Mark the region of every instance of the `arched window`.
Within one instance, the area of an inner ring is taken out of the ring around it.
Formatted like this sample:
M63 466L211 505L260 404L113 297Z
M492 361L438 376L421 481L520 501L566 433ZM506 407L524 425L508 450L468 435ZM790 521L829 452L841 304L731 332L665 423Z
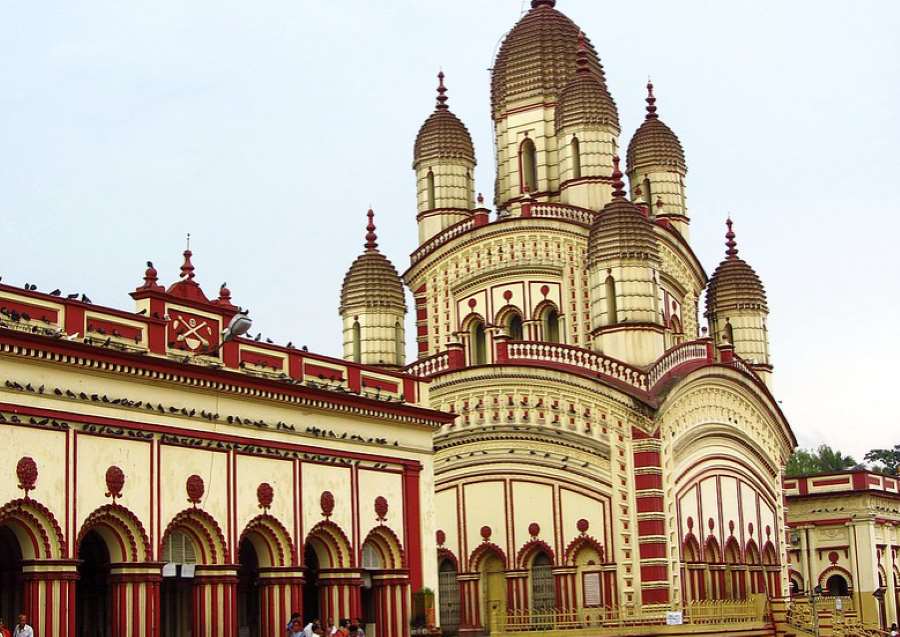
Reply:
M573 136L571 143L571 154L572 162L573 178L577 179L582 176L580 152L580 144L578 138Z
M380 570L384 568L384 563L381 555L377 548L367 541L363 546L362 553L362 568L366 570Z
M642 190L644 191L645 201L647 205L648 211L651 216L653 215L653 202L651 190L651 183L648 177L644 177Z
M615 280L610 274L605 281L605 292L607 307L607 325L614 325L618 323L616 290L615 285Z
M537 172L537 162L536 149L534 143L530 138L526 138L521 145L520 150L520 168L521 172L520 179L520 187L522 192L528 192L532 193L537 191L537 185L538 181Z
M454 635L458 632L460 602L459 585L457 579L457 571L451 559L444 559L439 566L439 592L440 600L439 615L441 627L444 635Z
M531 574L532 609L536 611L542 611L554 608L556 600L556 595L552 570L552 562L548 555L542 552L536 555L532 563Z
M724 337L727 343L734 345L734 339L733 328L730 322L726 322L724 329Z
M474 188L473 187L473 182L472 178L471 171L467 170L466 173L466 193L465 195L467 200L471 205Z
M433 172L429 170L426 177L427 199L427 209L430 210L436 208L435 183L435 178Z
M505 323L506 332L512 340L523 340L523 324L521 315L517 312L510 312L507 316Z
M352 351L353 361L357 363L361 363L361 328L358 321L354 321L352 328Z
M405 360L405 345L403 337L403 329L401 324L399 321L395 323L394 329L395 341L395 346L396 364L403 367Z
M195 564L197 561L194 543L186 533L179 531L173 531L168 537L163 549L163 561L168 563L185 564Z
M486 335L483 321L479 320L473 320L469 329L469 338L470 364L477 365L486 364Z
M804 591L803 586L802 579L800 579L799 575L792 574L789 581L790 585L790 593L791 597L799 595Z
M547 307L542 314L543 340L547 342L558 343L559 341L559 315L555 308L551 307Z
M847 580L842 575L834 574L829 577L826 581L826 595L831 596L849 596L849 586Z

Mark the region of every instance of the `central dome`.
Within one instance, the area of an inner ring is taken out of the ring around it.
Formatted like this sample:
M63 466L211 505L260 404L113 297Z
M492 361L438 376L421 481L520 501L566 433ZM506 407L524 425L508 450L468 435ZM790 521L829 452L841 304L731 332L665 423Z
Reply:
M538 97L556 101L563 88L575 77L580 28L569 18L555 9L555 0L532 0L532 8L509 32L501 45L493 67L491 93L494 118L515 101ZM605 82L604 72L591 41L585 37L589 68Z

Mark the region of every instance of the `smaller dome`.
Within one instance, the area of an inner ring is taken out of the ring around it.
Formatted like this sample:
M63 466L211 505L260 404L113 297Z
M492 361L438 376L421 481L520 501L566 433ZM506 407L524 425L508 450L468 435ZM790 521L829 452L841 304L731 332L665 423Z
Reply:
M443 81L445 76L442 71L438 75L439 81L437 102L435 110L423 124L418 132L414 146L414 169L421 161L448 159L463 159L472 163L476 163L474 148L470 134L466 127L459 118L452 113L447 105L446 88Z
M588 259L591 264L613 258L629 257L653 260L659 260L657 244L652 224L642 210L625 198L624 184L619 166L619 158L614 156L613 189L613 198L594 219L590 230L588 244Z
M726 223L728 230L726 234L726 257L718 266L709 281L706 294L706 307L705 316L708 318L715 313L727 310L742 308L757 309L767 313L768 311L765 289L759 277L750 265L737 256L738 251L736 246L735 235L732 229L732 222L729 218Z
M570 126L590 126L611 127L618 133L620 129L617 109L602 76L595 73L591 67L588 51L584 35L580 32L576 65L576 72L574 77L561 92L555 111L555 125L557 133Z
M353 308L372 308L377 307L398 309L405 313L406 307L403 284L398 272L389 260L377 250L374 220L374 212L370 209L367 214L368 220L365 250L352 264L346 274L342 285L339 311L342 315L347 310Z
M653 93L653 84L648 82L647 113L645 120L637 130L630 141L627 151L626 160L626 169L629 173L638 168L657 166L673 167L683 174L687 171L684 151L678 138L672 130L659 119L655 105L656 99Z

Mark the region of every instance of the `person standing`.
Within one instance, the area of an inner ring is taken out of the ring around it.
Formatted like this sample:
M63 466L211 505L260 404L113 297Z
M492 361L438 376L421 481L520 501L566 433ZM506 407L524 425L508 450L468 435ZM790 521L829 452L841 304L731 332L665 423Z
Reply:
M13 633L13 637L34 637L34 632L31 626L27 624L27 616L23 613L18 616L18 622L15 627Z

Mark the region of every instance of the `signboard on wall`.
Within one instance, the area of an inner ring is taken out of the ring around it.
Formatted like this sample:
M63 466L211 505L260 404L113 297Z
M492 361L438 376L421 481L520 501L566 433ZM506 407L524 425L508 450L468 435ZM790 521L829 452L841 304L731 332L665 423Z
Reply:
M683 625L683 616L682 611L670 611L666 613L666 625Z
M584 591L584 605L587 607L596 607L602 605L600 578L600 573L596 572L584 573L583 585Z

